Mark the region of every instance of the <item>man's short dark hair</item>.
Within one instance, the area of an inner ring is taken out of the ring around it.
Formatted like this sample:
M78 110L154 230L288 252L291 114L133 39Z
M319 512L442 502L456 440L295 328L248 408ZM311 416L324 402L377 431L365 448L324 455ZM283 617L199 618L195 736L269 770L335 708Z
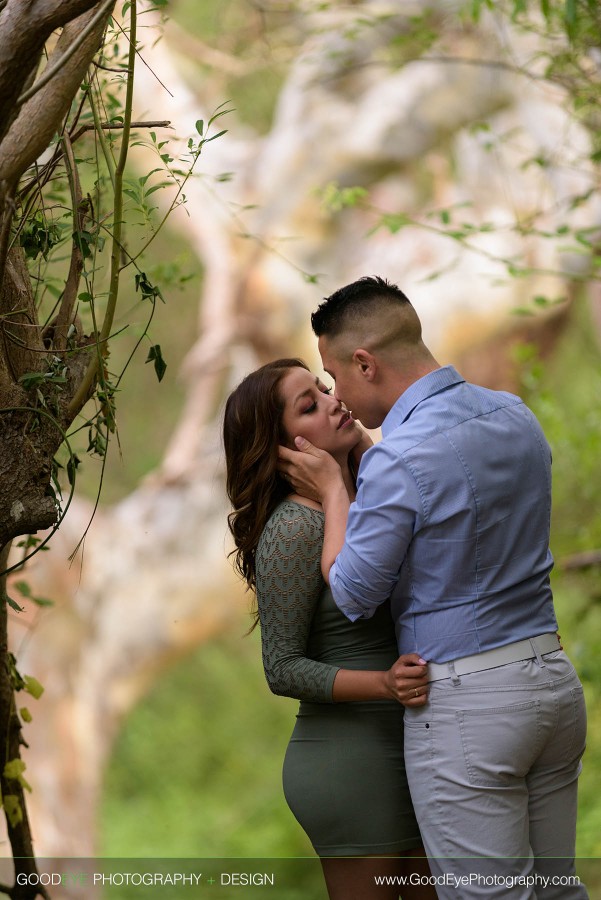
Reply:
M323 300L311 317L311 325L316 336L326 335L334 338L355 319L374 312L374 307L379 300L385 303L411 304L408 298L397 286L378 276L371 277L367 276L341 288Z

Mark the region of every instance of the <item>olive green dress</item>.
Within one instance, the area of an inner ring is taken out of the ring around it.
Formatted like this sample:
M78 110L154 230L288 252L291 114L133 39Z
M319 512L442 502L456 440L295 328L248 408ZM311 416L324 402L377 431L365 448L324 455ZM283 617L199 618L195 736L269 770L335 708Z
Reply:
M265 674L272 692L301 700L295 727L284 758L283 779L285 796L289 806L320 856L355 856L396 853L422 844L407 785L403 756L403 707L394 701L333 703L332 686L338 668L387 670L398 657L393 624L387 604L379 608L372 619L351 623L338 609L322 577L320 567L324 525L323 513L287 499L276 508L263 531L256 553L256 584Z

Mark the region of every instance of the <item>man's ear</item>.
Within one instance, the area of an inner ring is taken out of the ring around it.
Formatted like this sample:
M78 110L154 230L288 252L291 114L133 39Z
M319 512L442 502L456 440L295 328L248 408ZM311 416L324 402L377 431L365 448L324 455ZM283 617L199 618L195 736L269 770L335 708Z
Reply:
M369 351L359 348L354 351L352 358L360 373L366 380L371 382L375 379L377 372L377 363L375 358Z

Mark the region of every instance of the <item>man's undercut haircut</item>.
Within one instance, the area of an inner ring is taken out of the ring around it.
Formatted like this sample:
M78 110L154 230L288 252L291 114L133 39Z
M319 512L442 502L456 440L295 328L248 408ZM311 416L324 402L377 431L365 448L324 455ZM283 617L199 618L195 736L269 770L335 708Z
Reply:
M422 341L421 323L412 305L404 293L395 285L379 277L365 277L340 289L324 300L311 317L312 326L317 337L326 337L340 359L350 359L356 349L360 347L372 353L377 353L382 360L399 363L401 358L406 361L427 352Z
M355 327L384 309L394 307L402 308L411 307L410 301L397 286L378 276L372 277L367 276L341 288L325 299L311 316L311 324L316 337L325 336L332 339L342 332Z

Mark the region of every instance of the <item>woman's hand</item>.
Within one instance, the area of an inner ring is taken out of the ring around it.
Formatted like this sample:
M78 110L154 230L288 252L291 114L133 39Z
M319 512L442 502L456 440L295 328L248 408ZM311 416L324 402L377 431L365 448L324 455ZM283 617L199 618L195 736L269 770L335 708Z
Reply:
M385 675L387 688L392 697L404 705L412 708L426 705L428 698L428 685L427 662L415 653L401 655Z

